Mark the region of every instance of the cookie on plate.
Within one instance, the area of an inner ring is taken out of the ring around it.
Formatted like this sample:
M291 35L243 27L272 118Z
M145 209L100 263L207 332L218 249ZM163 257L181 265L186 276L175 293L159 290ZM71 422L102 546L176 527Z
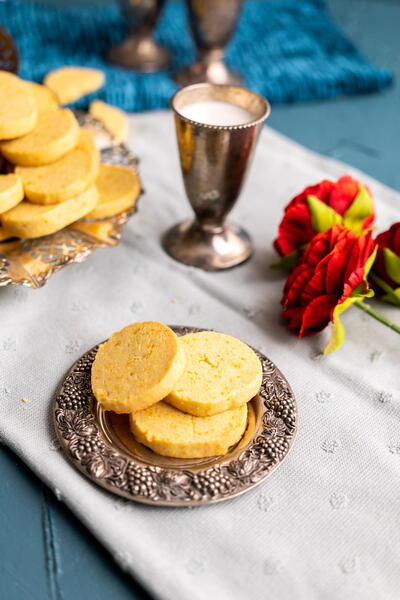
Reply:
M10 174L0 175L0 213L7 211L21 202L24 197L24 193L21 179L18 175L11 173Z
M74 148L78 144L80 133L80 127L73 113L68 109L51 109L44 111L40 111L37 123L33 130L26 135L13 140L8 141L1 143L1 153L12 163L23 166L35 166L46 165L59 159Z
M187 367L182 377L172 391L166 398L166 402L183 411L198 416L208 416L239 407L253 398L259 391L262 381L262 367L259 359L253 350L243 342L231 336L210 331L187 334L181 338L187 358Z
M105 78L102 71L95 69L76 66L66 66L49 72L44 79L43 83L55 93L61 105L68 104L77 100L81 97L95 91L103 86Z
M237 443L241 438L246 428L247 422L247 403L237 408L212 416L198 417L182 412L164 402L160 402L146 409L130 415L130 423L132 432L137 440L160 455L178 458L202 458L226 454L231 446Z
M100 218L112 216L131 209L135 204L138 198L140 191L140 184L138 176L133 170L128 167L102 164L100 166L99 173L95 182L99 192L99 201L95 208L87 217L90 218Z
M70 152L57 161L47 165L36 167L16 167L15 172L21 177L25 193L29 201L38 204L54 204L65 201L81 193L94 183L98 173L100 161L99 151L96 147L93 136L90 132L81 129L78 145Z
M38 109L33 94L26 84L13 74L5 71L0 71L0 140L6 140L11 139L28 134L35 127L38 117Z
M43 85L29 81L25 81L33 95L39 112L59 108L59 103L57 98L55 94L50 89Z
M89 107L89 113L102 122L108 131L116 138L120 141L126 141L128 134L128 119L126 113L118 108L108 104L100 100L94 100Z
M144 409L161 400L171 391L183 373L186 363L186 358L181 341L170 328L160 322L151 321L134 323L115 333L103 344L99 348L92 367L92 387L95 397L105 410L111 410L117 413L129 413Z
M9 232L17 237L24 238L34 238L51 234L63 228L82 217L92 210L98 201L97 187L93 186L81 194L62 203L43 206L36 205L29 202L24 201L1 215L2 224Z

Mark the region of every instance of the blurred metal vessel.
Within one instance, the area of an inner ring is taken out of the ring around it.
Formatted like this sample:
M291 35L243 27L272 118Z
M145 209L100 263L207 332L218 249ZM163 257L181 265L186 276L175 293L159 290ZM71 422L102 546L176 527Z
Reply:
M121 43L111 48L107 54L107 59L114 64L118 65L125 68L148 73L155 72L165 69L168 65L170 60L170 55L167 49L157 43L152 36L153 31L156 25L163 7L165 0L118 0L121 7L122 13L128 25L129 33L128 37Z
M182 86L203 82L218 84L238 84L241 80L239 75L230 71L224 61L224 48L229 41L236 27L243 0L186 0L190 27L196 47L197 54L196 61L189 67L178 72L175 76L175 80Z

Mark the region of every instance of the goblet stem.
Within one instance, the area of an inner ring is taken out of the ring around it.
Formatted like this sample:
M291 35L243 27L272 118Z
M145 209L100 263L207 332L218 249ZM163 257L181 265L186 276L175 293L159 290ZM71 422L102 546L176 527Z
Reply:
M129 33L128 37L121 43L113 47L108 51L107 56L109 61L125 68L149 73L159 71L165 69L168 65L170 61L170 55L167 49L157 43L152 36L152 34L157 22L165 0L136 0L132 2L129 0L119 0L122 12L127 22Z
M189 24L196 47L196 61L191 65L175 74L175 80L182 86L203 82L218 84L239 84L241 80L240 76L229 69L224 61L224 49L234 32L243 0L186 0L189 17Z

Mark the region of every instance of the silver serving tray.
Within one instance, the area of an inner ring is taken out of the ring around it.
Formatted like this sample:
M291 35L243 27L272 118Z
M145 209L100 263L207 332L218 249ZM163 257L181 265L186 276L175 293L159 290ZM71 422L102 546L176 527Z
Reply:
M268 477L284 460L292 446L297 430L297 405L292 391L284 376L268 358L256 351L261 361L263 369L263 380L260 392L249 404L249 415L247 428L240 442L231 448L227 455L203 459L177 459L160 456L136 441L130 431L128 415L120 415L104 411L94 398L91 387L91 367L99 346L95 346L81 357L69 370L55 395L52 407L56 432L63 450L74 466L93 481L110 492L128 499L148 504L179 507L204 505L230 499L251 489ZM196 328L177 326L173 330L179 335L200 331Z
M130 210L111 217L100 219L83 219L53 234L29 240L18 239L0 243L0 287L12 284L36 288L43 286L54 273L67 265L84 261L97 248L116 246L120 240L123 227L129 218L136 211ZM124 144L117 142L97 119L82 111L74 111L81 126L91 131L101 152L101 162L109 164L128 166L138 174L138 159ZM99 223L103 224L101 230L96 227ZM85 232L80 229L83 223L85 227Z

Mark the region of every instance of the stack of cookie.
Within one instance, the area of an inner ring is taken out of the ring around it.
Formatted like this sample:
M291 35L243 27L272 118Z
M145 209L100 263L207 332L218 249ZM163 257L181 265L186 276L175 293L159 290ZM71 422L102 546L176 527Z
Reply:
M59 105L74 100L82 93L88 93L102 84L103 76L101 72L88 69L79 77L79 70L66 68L47 75L47 86L21 80L11 73L0 71L0 152L2 167L0 178L0 242L13 237L26 238L35 238L53 233L83 218L98 219L115 215L133 207L139 195L140 187L137 175L129 168L112 165L100 165L100 155L91 132L81 129L72 111ZM96 108L98 115L102 113L101 105ZM105 104L108 121L112 120ZM123 127L117 123L121 136ZM91 78L87 72L92 72Z
M191 333L179 337L167 326L158 322L139 322L128 326L111 336L109 340L100 346L92 367L92 389L97 400L105 410L129 414L131 429L137 440L161 455L179 458L200 458L226 454L231 446L237 443L243 435L247 424L247 404L259 391L262 381L262 367L259 359L252 349L239 340L230 336L210 331Z

